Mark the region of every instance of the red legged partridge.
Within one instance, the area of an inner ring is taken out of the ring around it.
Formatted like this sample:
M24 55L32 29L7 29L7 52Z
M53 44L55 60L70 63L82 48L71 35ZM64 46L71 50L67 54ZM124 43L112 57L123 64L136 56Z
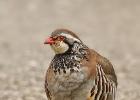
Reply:
M55 51L55 55L51 62L46 74L45 81L45 89L48 100L115 100L115 97L117 85L117 78L115 72L111 63L104 57L99 54L95 51L87 47L79 38L76 34L69 30L65 29L58 29L53 32L49 38L45 40L45 44L50 44L51 48Z

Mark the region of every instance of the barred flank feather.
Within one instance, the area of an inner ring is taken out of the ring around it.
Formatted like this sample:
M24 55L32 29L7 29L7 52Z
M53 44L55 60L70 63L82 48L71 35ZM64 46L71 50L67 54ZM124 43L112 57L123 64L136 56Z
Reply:
M98 64L96 65L97 69L97 76L95 82L95 86L91 91L91 96L93 99L94 100L115 100L116 85L115 84L113 81L108 79L105 74L101 66L101 65Z

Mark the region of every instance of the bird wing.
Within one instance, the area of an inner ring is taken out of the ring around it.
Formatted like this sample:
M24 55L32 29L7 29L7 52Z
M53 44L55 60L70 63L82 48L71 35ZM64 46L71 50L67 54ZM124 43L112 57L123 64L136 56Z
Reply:
M116 87L118 83L117 83L117 77L116 77L115 70L114 70L113 66L111 63L108 59L102 56L100 54L93 50L91 50L92 56L95 57L95 62L96 62L96 65L100 65L107 78L111 80L116 84ZM97 67L97 66L96 67Z
M118 83L117 84L117 79L113 66L110 62L109 60L104 57L100 56L100 58L98 62L100 66L101 64L101 69L102 67L104 74L105 72L106 77L115 83L116 87Z
M89 53L88 57L89 59L89 63L92 64L88 67L91 69L89 70L94 69L94 75L92 70L91 72L92 76L95 75L94 78L95 76L95 86L92 87L94 88L92 88L90 93L91 93L89 98L91 98L88 100L92 100L93 98L97 100L114 100L115 96L115 93L117 85L117 79L114 69L112 65L109 61L109 60L99 54L95 51L94 50L90 50ZM96 67L96 71L95 70ZM95 74L96 73L96 76Z

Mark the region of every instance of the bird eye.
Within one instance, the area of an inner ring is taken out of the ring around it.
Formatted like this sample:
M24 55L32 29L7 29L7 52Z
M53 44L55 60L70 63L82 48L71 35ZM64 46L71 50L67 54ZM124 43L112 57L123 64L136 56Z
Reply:
M65 38L62 36L59 37L61 40Z

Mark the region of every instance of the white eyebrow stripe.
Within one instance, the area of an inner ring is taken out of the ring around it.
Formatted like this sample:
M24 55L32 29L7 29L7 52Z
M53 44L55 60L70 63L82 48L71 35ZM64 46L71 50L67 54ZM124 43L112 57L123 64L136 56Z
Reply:
M74 40L78 42L82 42L80 40L76 38L69 34L63 33L61 33L61 35L67 37L65 38L69 38Z

